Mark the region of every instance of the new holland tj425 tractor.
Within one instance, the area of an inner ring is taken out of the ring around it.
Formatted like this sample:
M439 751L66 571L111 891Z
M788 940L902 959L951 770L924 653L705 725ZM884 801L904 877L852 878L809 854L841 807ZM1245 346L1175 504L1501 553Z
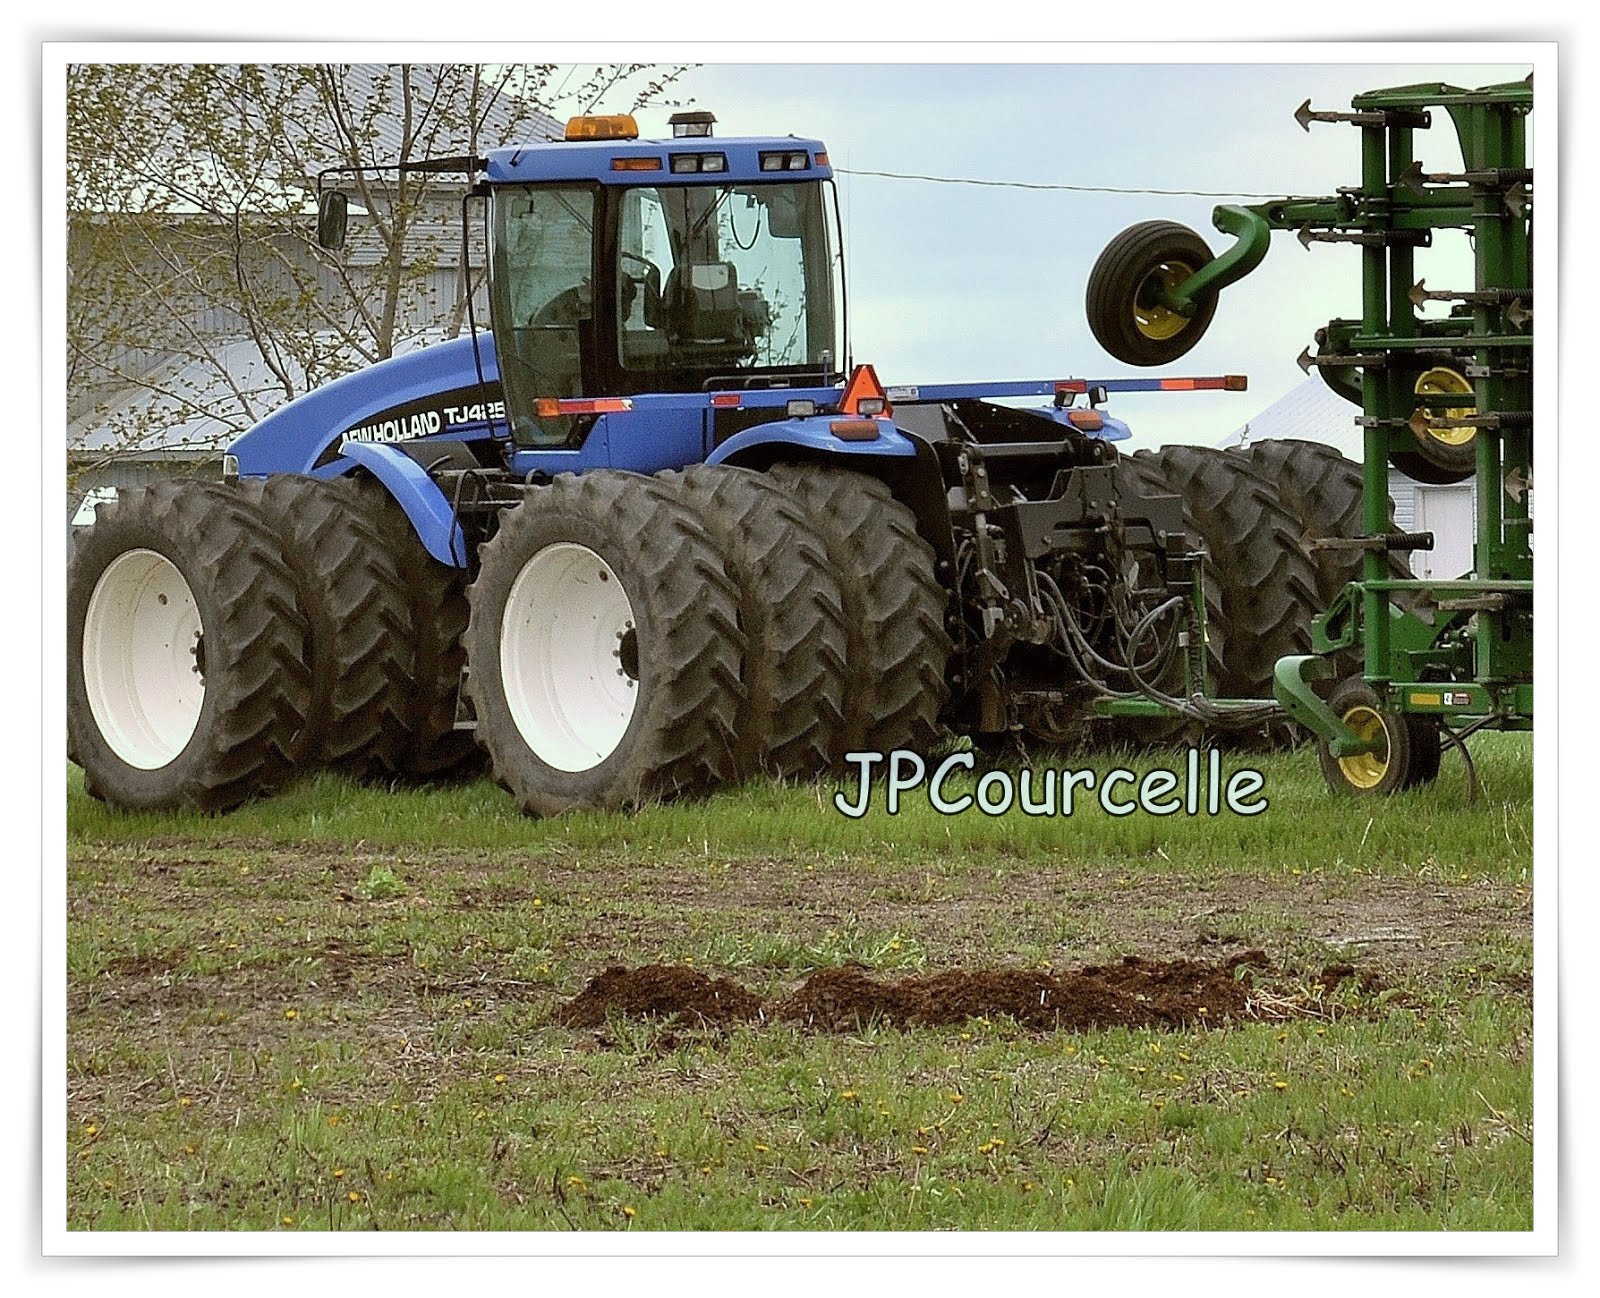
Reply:
M1361 527L1361 470L1326 449L1295 442L1261 455L1186 447L1122 457L1128 427L1101 408L1114 391L1240 389L1242 378L1055 380L881 387L871 369L848 364L840 224L826 150L814 139L714 137L709 114L676 115L671 140L640 140L630 118L574 118L563 141L413 165L464 177L463 234L481 216L487 239L492 328L353 372L280 408L232 445L221 481L125 489L78 541L69 576L69 750L93 795L121 807L228 809L319 763L381 778L431 778L487 762L528 813L625 807L763 773L813 776L854 750L931 749L960 733L985 746L1019 735L1047 744L1095 735L1143 743L1229 729L1265 735L1284 720L1270 693L1277 660L1309 649L1310 619L1354 573L1305 547L1305 536L1351 535ZM342 247L347 201L333 188L320 193L318 242ZM1146 337L1163 332L1129 300Z

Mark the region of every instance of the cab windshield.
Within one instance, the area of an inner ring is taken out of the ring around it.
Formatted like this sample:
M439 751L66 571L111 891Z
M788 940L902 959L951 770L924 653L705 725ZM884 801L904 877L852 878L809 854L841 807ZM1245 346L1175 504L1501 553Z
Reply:
M834 306L834 280L822 184L813 182L719 186L637 187L623 192L618 224L617 294L618 360L626 371L692 380L758 369L831 372L839 353Z

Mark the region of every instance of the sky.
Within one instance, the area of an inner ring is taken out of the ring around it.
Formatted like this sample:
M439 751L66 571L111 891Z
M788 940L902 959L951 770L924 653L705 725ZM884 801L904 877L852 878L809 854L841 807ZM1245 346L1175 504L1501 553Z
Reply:
M1110 408L1133 425L1135 447L1178 441L1215 443L1303 380L1295 359L1327 319L1360 312L1359 250L1321 243L1306 252L1290 232L1277 232L1263 266L1224 293L1211 328L1194 350L1168 368L1140 372L1108 356L1091 335L1082 309L1087 276L1099 252L1117 232L1136 222L1164 218L1191 226L1220 253L1230 242L1210 225L1216 203L1254 199L1065 192L928 183L848 173L883 171L972 179L1264 195L1322 195L1359 181L1359 131L1347 125L1298 126L1292 113L1308 97L1315 109L1348 109L1352 94L1388 86L1437 81L1471 87L1525 77L1527 64L1474 65L704 64L678 82L679 97L716 113L718 135L794 134L822 139L836 169L845 223L853 358L872 362L885 383L1245 373L1249 392L1116 396ZM1451 235L1418 254L1418 272L1434 287L1470 287L1471 257L1466 237ZM1459 146L1444 114L1436 114L1433 129L1418 134L1418 155L1429 172L1459 169ZM638 113L642 135L668 135L665 107Z

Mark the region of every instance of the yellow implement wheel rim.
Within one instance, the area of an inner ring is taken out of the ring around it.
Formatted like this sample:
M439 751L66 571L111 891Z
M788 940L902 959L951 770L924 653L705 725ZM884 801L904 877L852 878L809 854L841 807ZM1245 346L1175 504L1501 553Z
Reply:
M1337 759L1341 773L1351 786L1364 790L1376 788L1389 770L1390 762L1389 732L1382 716L1378 711L1366 705L1358 705L1346 711L1342 720L1361 740L1378 745L1373 751Z
M1449 367L1439 366L1424 373L1415 383L1414 394L1421 396L1474 395L1474 387L1464 376ZM1472 443L1476 430L1471 427L1429 428L1424 436L1434 441L1451 446L1464 446ZM1430 408L1427 413L1452 418L1468 418L1478 413L1475 404L1444 409Z
M1133 306L1133 313L1137 329L1146 338L1163 341L1175 337L1192 323L1192 319L1157 304L1154 299L1162 293L1174 289L1194 274L1194 269L1182 261L1168 260L1160 263L1149 272L1139 286Z

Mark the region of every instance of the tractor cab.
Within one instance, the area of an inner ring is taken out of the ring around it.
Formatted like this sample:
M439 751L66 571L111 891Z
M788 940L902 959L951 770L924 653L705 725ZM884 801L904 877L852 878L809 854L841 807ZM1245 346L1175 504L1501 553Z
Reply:
M573 398L616 399L644 393L830 385L839 379L843 353L843 288L837 205L827 156L820 142L791 138L717 140L709 112L675 114L671 140L640 140L630 117L576 118L568 125L565 141L490 152L484 174L489 203L490 298L496 353L514 439L526 446L571 446L591 421L570 414Z

